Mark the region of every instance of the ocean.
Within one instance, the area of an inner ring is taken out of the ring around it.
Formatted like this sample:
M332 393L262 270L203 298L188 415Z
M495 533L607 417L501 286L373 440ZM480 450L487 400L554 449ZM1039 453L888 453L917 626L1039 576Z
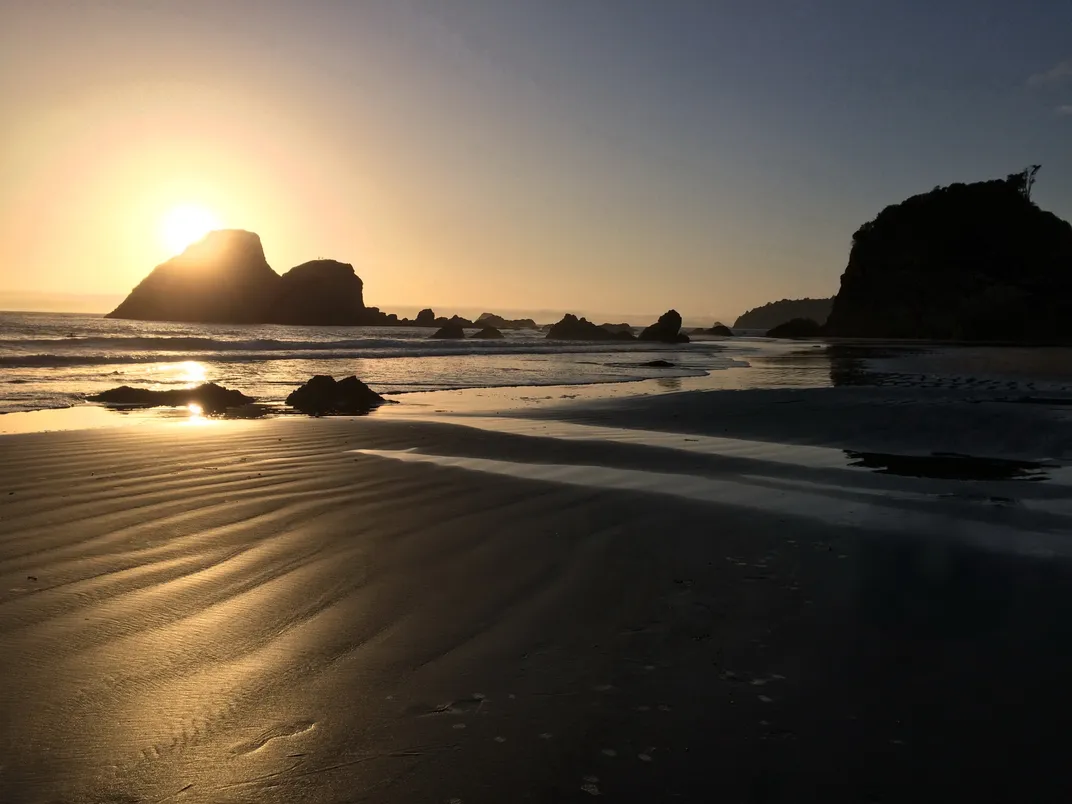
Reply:
M407 327L309 327L266 325L212 325L114 320L97 315L20 312L0 312L0 413L62 408L83 404L85 397L122 384L163 390L211 382L241 390L265 403L281 402L289 392L315 374L356 375L380 393L396 395L419 391L524 386L553 386L627 382L655 378L702 377L721 370L748 365L747 354L757 346L726 340L698 340L682 346L621 342L595 344L546 340L544 332L533 330L505 331L503 340L430 340L431 329ZM655 358L674 362L674 368L653 368L642 364Z

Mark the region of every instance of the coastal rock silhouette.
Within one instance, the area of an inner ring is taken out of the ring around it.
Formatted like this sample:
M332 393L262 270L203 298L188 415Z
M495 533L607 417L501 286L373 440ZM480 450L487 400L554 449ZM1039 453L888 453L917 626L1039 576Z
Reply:
M723 324L717 322L709 328L705 330L701 330L704 334L727 337L735 336L732 330Z
M820 336L823 331L821 326L813 320L804 318L796 318L770 329L765 337L786 339L811 338Z
M228 389L213 383L207 383L193 388L166 390L162 391L128 386L121 386L86 398L90 401L99 402L113 406L153 407L164 406L183 407L196 404L206 413L215 413L254 402L255 398L247 396L236 390Z
M757 329L768 330L796 318L809 318L822 325L827 319L833 305L833 298L824 298L782 299L750 310L739 316L733 325L733 329Z
M398 322L397 317L364 305L363 284L351 265L331 260L315 260L295 267L280 277L266 262L260 238L254 233L241 230L220 230L211 232L178 255L153 269L115 310L108 314L109 318L200 323L256 324L261 323L294 324L322 326L387 325Z
M505 337L500 330L493 326L483 326L480 330L472 335L471 338L478 339L501 339Z
M435 325L436 317L433 310L427 308L422 310L418 313L414 322L415 325L420 326L430 327Z
M389 401L370 389L367 385L354 376L347 377L339 381L328 375L316 375L286 397L286 403L300 412L313 415L339 414L346 415L366 413L375 407Z
M536 329L537 325L533 319L506 319L501 316L492 313L484 312L478 317L474 323L478 326L489 326L498 329Z
M331 260L315 260L296 266L281 276L276 299L268 316L272 323L303 325L354 326L372 322L375 315L365 308L363 298L363 282L356 274L352 265Z
M281 279L266 262L260 238L254 233L241 230L213 231L200 241L191 245L181 254L157 266L107 317L128 319L206 323L264 323L279 294Z
M854 235L849 258L826 328L827 334L840 337L915 338L1046 342L1072 340L1072 225L1039 208L1029 199L1023 174L1014 174L1006 179L966 184L955 184L913 197L884 209L875 219L862 225Z
M449 322L441 327L429 337L433 339L461 339L465 338L464 330L461 324Z
M585 318L580 318L567 312L561 320L551 326L546 337L550 339L592 341L615 340L624 339L633 340L632 333L615 333L596 325Z
M672 309L660 316L657 322L644 329L639 336L639 340L672 343L689 343L689 336L680 332L682 321L680 314Z

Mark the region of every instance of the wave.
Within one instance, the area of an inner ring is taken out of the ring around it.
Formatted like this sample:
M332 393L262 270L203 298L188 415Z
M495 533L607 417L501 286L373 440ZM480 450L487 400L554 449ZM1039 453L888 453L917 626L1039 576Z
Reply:
M54 350L58 348L74 350L101 349L108 351L241 351L260 350L264 351L352 349L387 344L407 343L418 339L392 338L363 338L329 341L263 339L234 340L189 336L152 336L112 337L90 336L6 341L6 345L24 350L35 348Z
M0 356L0 366L26 368L180 362L193 356L200 362L242 363L289 360L373 359L488 355L565 354L602 354L629 350L638 352L667 349L666 345L650 344L616 344L612 347L607 344L546 344L540 341L496 342L421 342L408 345L397 341L363 341L360 346L347 346L345 342L337 342L321 347L309 348L304 343L297 349L292 347L258 351L241 349L219 350L190 355L188 350L84 354L44 353Z

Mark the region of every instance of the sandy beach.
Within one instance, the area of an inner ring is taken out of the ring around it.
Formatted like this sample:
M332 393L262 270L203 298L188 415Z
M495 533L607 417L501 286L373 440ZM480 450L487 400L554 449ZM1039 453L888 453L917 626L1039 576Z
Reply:
M878 447L836 430L838 398L809 405L826 410L825 437L793 438L787 418L765 417L746 391L603 402L541 418L450 417L438 422L396 415L350 419L144 424L113 429L3 436L0 470L0 751L0 800L13 802L580 801L775 801L1068 800L1064 722L1072 704L1072 605L1068 597L1072 487L1053 450L1068 448L1065 410L1025 404L1010 456L1050 461L1014 480L906 477L852 465L843 449ZM985 412L961 429L982 434L990 424ZM717 427L688 426L702 408Z

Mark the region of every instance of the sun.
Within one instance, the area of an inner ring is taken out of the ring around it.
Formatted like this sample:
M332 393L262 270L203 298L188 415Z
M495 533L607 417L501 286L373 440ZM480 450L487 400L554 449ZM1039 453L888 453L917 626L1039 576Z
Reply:
M196 205L182 205L172 208L162 219L160 225L160 234L163 244L174 254L178 254L211 231L220 228L220 221L213 212L204 207Z

